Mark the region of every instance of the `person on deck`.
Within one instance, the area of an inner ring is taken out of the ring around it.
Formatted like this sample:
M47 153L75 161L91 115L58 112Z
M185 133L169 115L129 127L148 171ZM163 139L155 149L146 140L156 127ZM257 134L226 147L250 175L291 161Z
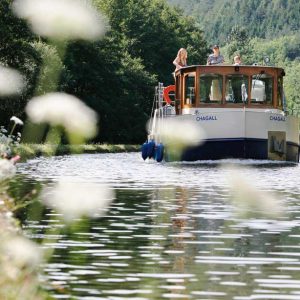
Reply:
M235 57L234 55L234 64L235 66L243 64L242 63L240 55L236 55Z
M173 63L176 67L175 72L181 68L187 66L187 50L184 48L180 48L175 59L174 59Z
M207 60L207 65L214 65L224 63L224 59L223 55L220 54L220 50L218 45L214 45L212 49L213 51L213 53L209 55L208 59Z

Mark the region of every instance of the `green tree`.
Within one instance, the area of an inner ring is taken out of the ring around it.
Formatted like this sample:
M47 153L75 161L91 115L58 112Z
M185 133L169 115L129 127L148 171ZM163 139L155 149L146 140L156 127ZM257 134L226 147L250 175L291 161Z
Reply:
M105 12L109 21L110 29L103 40L92 44L77 42L70 45L65 62L65 69L61 83L61 89L76 95L83 100L100 114L100 133L97 141L116 143L141 143L146 137L145 125L150 115L154 93L154 87L158 81L162 81L166 84L173 84L174 80L171 74L174 69L172 62L176 55L179 48L188 47L190 63L203 63L206 59L207 48L201 32L196 25L194 19L185 17L177 10L166 5L163 0L146 1L136 0L121 1L117 0L94 0L95 5Z
M35 94L40 95L50 92L56 91L57 85L56 76L57 70L63 70L64 68L63 62L57 52L56 48L41 41L31 43L32 46L39 55L43 63L41 64L39 74L39 79L36 85L35 90Z
M299 77L300 67L300 60L298 60L298 61L288 65L286 68L286 76L284 82L285 95L286 97L288 110L291 114L295 115L300 116L300 100L299 96L300 92L300 81Z
M185 11L187 15L193 15L204 30L205 36L211 44L218 41L221 45L225 43L228 35L235 25L247 27L247 32L250 38L258 37L260 38L273 39L285 35L290 35L299 31L300 25L300 2L297 0L262 0L260 1L254 0L181 0L168 0L169 3L182 7Z
M123 6L120 6L120 0L104 0L99 4L104 10L109 17L112 30L115 40L119 40L131 56L136 58L140 58L148 71L153 74L157 74L157 79L166 83L172 83L173 79L171 75L174 69L172 62L176 55L179 48L184 47L188 49L189 53L189 63L194 64L205 63L207 55L207 45L203 38L202 31L197 27L194 19L189 17L184 17L181 11L177 9L169 7L163 0L137 0L121 1ZM112 9L117 7L123 7L120 9Z
M2 98L0 102L0 116L1 124L6 125L9 119L13 115L22 116L24 107L28 97L29 97L33 94L39 70L39 65L41 61L40 57L31 44L36 39L23 21L16 18L12 13L11 8L12 0L1 0L0 5L0 34L1 38L0 43L0 64L4 66L14 68L21 72L26 80L26 88L21 95Z
M232 62L235 55L239 54L242 58L243 63L249 63L249 57L251 50L249 46L249 37L245 28L237 25L232 28L232 29L227 39L227 45L226 50L227 56L229 61Z
M74 43L69 47L65 61L65 70L62 77L61 84L61 88L69 93L77 96L98 112L100 119L100 130L97 141L115 143L139 143L145 136L144 124L146 124L148 108L151 105L149 100L155 84L154 77L145 70L139 59L133 59L112 41L109 35L103 40L93 44L82 42L78 42Z

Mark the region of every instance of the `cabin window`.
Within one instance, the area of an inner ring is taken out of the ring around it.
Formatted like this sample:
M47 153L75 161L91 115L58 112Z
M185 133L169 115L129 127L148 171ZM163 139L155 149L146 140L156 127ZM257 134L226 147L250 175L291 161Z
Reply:
M277 96L277 106L280 108L284 107L283 106L283 78L281 77L278 78Z
M194 73L190 73L185 76L185 92L184 105L188 106L192 106L195 105L195 75Z
M273 101L273 77L267 74L258 74L252 76L251 95L251 103L254 104L267 104L272 105Z
M223 82L223 78L222 75L216 74L204 74L200 75L200 102L203 103L221 103L222 99Z
M225 84L225 99L226 103L246 103L248 99L248 77L244 75L238 74L234 74L232 75L227 75L226 77Z

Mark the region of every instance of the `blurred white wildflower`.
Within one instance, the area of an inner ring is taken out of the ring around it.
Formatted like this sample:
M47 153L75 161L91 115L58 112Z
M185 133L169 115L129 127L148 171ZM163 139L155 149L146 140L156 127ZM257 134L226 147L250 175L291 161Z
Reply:
M4 133L0 133L0 144L3 144L5 147L7 144L9 139Z
M89 1L71 0L15 0L13 4L13 10L18 17L26 19L30 24L34 32L39 35L56 39L74 39L95 40L101 37L105 32L107 26L103 16L95 9L94 9Z
M6 96L13 95L21 93L24 87L24 80L22 75L17 71L13 69L6 67L0 66L0 96Z
M227 170L228 172L228 179L231 195L230 199L238 216L244 218L252 217L256 218L260 217L275 218L279 218L285 215L285 210L281 201L274 195L272 193L260 190L256 187L249 181L252 179L245 177L242 171L235 167L231 167Z
M205 136L203 129L194 122L189 120L170 118L165 118L159 125L159 135L163 144L169 144L181 147L191 146L200 144L204 140Z
M15 175L16 169L14 165L10 160L4 159L0 159L0 181L3 180L7 179Z
M37 123L48 123L54 126L60 125L65 127L66 131L71 134L76 134L88 138L94 137L97 132L97 114L90 108L77 98L74 96L63 93L50 93L45 95L36 97L30 100L25 109L32 122Z
M160 142L167 148L167 156L169 161L175 160L180 160L182 154L187 147L194 146L201 144L205 138L205 134L202 128L197 124L191 120L187 120L183 118L178 119L172 118L166 118L158 120L154 119L149 121L148 126L153 127L148 130L151 134L155 135L156 142Z
M10 121L12 121L17 125L23 125L23 121L18 118L15 116L14 116L10 118Z
M47 205L55 209L62 214L66 221L71 221L81 216L98 217L102 216L112 200L114 199L114 192L107 186L91 183L71 182L67 179L62 179L53 186L49 186L43 189L41 195L42 201Z
M25 238L21 237L14 237L12 238L6 239L2 245L2 250L4 253L14 265L21 268L26 267L36 267L40 262L42 258L41 252L37 245L29 240Z

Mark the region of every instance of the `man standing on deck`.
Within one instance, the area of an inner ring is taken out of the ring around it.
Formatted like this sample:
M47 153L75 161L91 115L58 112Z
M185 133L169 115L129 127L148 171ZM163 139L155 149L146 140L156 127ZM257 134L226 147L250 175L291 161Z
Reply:
M223 55L220 54L220 50L218 45L214 45L212 49L213 50L213 54L210 54L207 60L207 65L214 65L224 63L224 59Z

